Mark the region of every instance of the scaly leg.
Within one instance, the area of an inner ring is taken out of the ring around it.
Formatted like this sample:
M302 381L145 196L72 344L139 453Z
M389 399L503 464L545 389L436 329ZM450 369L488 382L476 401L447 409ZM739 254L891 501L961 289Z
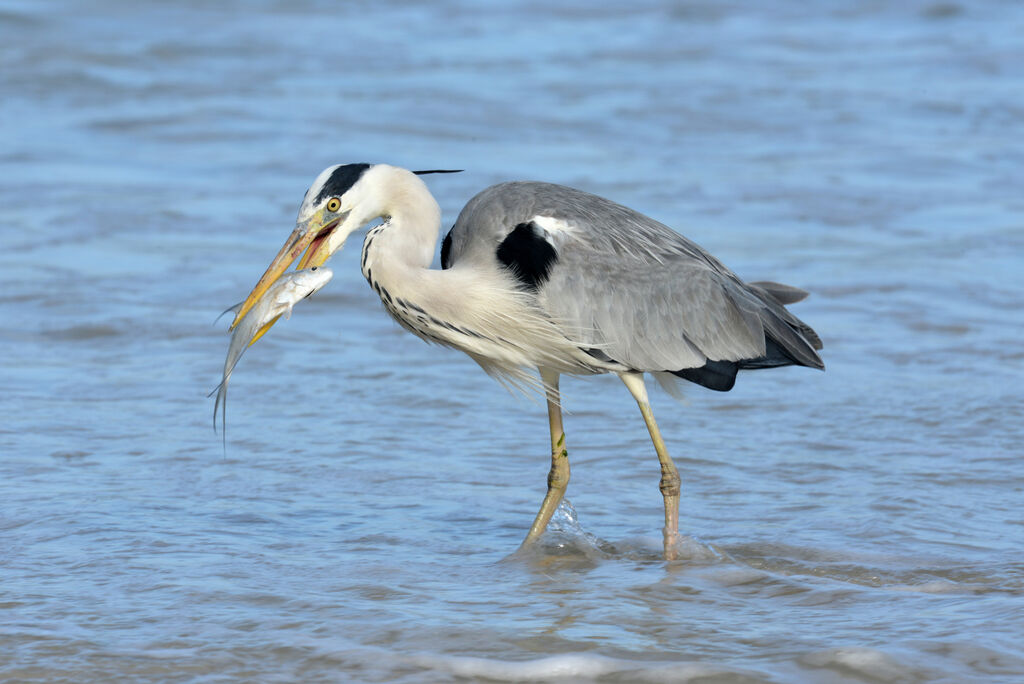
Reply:
M570 471L563 427L558 386L559 382L559 373L541 369L541 377L545 387L552 448L551 465L547 480L548 489L541 507L521 547L529 546L542 535L565 493L570 477Z
M658 456L661 467L660 489L663 495L665 512L664 543L665 560L676 560L678 551L678 516L680 492L680 477L662 438L649 403L642 372L627 372L618 374L637 402L646 424Z

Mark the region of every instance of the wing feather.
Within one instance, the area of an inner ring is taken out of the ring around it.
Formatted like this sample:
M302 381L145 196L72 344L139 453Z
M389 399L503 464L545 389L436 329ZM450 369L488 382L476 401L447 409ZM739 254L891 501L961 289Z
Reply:
M786 310L784 304L800 300L806 293L800 289L769 282L746 284L707 251L658 221L609 200L563 186L532 182L498 184L480 193L467 204L445 242L449 262L467 261L499 267L494 251L517 225L533 220L535 226L557 225L565 228L547 232L545 236L557 253L557 261L536 295L538 306L564 329L566 336L596 349L620 363L639 371L668 371L699 368L710 362L725 361L749 368L793 363L820 368L824 366L815 351L822 343L812 329Z

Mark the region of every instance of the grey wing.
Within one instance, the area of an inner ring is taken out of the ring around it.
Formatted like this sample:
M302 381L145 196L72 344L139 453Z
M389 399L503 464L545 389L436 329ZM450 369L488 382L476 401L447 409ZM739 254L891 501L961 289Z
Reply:
M552 318L567 326L567 335L601 351L606 355L632 369L648 371L669 371L703 366L708 359L738 359L759 356L764 353L764 336L756 316L750 316L733 304L726 290L714 273L698 265L683 262L638 269L629 264L586 249L562 250L550 279L538 293L540 304Z
M816 334L771 297L763 298L729 273L722 273L702 263L685 258L635 267L618 260L604 260L597 252L564 249L549 279L538 293L539 302L553 319L568 322L567 334L598 349L611 358L635 370L671 372L714 389L731 388L736 370L796 364L820 368L824 366L814 349L821 346ZM682 372L690 369L706 369L706 373Z
M517 271L525 285L535 288L538 305L565 330L567 336L633 370L668 371L717 390L730 388L737 369L796 364L820 368L824 366L814 350L822 347L816 333L786 310L783 304L799 300L804 291L775 283L746 284L703 249L661 223L606 199L561 186L539 183L509 183L487 189L468 204L446 240L448 266L461 260L493 260L516 235L532 236L538 243L518 248L524 263L498 262ZM539 253L540 244L550 245L549 264L540 272L528 261Z

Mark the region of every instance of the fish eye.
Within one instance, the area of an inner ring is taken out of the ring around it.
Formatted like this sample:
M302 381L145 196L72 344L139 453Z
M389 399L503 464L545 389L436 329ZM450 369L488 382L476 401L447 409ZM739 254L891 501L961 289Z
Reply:
M340 209L341 203L339 198L331 198L328 202L326 206L327 210L331 212L336 212Z
M314 266L309 270L314 271L316 271L318 267Z

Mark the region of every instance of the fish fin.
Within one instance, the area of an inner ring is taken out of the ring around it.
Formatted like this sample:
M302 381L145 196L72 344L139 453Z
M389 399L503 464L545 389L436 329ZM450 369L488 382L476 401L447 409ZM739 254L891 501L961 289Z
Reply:
M231 374L227 374L224 378L213 391L206 396L212 396L215 391L217 394L213 415L213 427L216 434L217 431L217 414L219 408L222 418L221 423L222 445L226 457L226 404L227 384Z
M229 378L225 377L207 396L207 399L216 393L217 395L214 408L213 417L213 428L216 434L217 430L217 413L225 393L226 393L226 383Z
M224 310L215 320L213 324L215 325L223 316L229 313L237 312L241 307L244 302L238 302L238 303Z
M277 321L281 316L280 314L272 319L267 323L257 332L247 346L251 346L265 334Z

